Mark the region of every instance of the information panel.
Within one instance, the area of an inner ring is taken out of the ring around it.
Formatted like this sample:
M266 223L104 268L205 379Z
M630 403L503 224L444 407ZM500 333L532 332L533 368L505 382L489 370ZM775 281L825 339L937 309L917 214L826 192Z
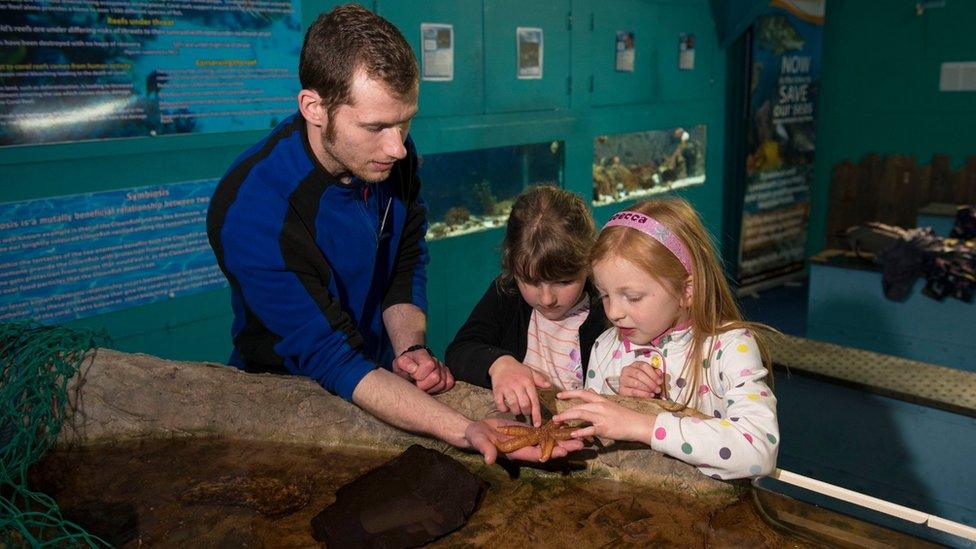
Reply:
M27 319L48 323L62 322L222 287L227 283L216 263L206 235L206 211L217 180L206 180L0 204L0 321Z
M0 145L11 145L169 134L235 131L268 128L295 109L298 87L297 68L302 39L298 0L285 1L187 0L158 0L150 2L47 0L0 1Z

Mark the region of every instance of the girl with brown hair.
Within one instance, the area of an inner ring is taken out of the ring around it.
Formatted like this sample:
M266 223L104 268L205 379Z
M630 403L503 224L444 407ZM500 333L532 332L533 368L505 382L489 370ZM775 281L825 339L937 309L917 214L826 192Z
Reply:
M595 237L595 225L583 200L575 194L553 186L537 186L524 191L514 203L509 219L502 251L502 272L491 284L448 348L444 359L457 379L492 389L498 411L525 415L537 426L542 424L537 389L542 388L579 389L583 387L591 345L608 324L592 287L587 281L589 253Z

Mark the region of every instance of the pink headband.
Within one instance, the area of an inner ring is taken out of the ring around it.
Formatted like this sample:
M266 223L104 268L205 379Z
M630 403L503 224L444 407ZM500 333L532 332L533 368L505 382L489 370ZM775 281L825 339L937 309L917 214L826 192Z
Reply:
M684 267L686 271L690 274L692 270L692 265L690 253L684 244L672 231L656 220L646 215L632 211L624 211L613 215L604 227L620 226L629 227L640 231L655 239L667 248L679 261Z

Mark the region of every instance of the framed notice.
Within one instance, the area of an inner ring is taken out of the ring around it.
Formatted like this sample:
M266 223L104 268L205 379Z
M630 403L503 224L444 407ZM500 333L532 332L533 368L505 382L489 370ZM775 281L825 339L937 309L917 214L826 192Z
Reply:
M517 78L522 79L541 79L543 75L544 45L543 38L543 29L531 27L517 27Z
M428 81L452 81L454 69L454 52L453 25L434 23L421 23L423 80Z
M634 33L630 31L616 31L616 54L615 67L617 72L634 72L635 51L634 40Z
M681 33L679 36L679 44L678 67L681 70L693 70L695 63L695 34L689 34Z

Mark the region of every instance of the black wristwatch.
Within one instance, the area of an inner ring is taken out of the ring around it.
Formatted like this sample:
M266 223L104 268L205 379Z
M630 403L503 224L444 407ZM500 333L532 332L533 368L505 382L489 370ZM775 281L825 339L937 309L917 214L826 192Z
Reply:
M431 357L435 357L433 351L425 344L416 344L409 347L403 351L397 356L401 356L407 353L421 349L426 350Z

